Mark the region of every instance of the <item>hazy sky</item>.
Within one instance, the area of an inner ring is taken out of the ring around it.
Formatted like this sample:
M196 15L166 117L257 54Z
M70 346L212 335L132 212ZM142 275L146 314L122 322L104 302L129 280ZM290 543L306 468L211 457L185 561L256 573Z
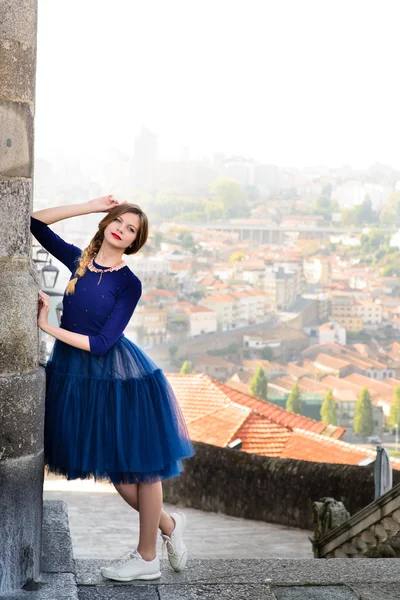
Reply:
M189 146L192 159L212 155L215 151L242 155L278 165L301 166L319 164L365 166L375 161L386 162L400 169L399 136L399 23L400 1L394 0L39 0L38 61L36 109L36 154L50 158L78 156L107 157L115 146L131 154L135 137L144 125L159 136L161 158L179 159L182 146Z

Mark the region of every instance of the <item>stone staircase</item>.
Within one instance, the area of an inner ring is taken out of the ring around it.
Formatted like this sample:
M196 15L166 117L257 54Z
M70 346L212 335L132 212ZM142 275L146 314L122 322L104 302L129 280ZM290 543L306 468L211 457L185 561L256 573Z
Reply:
M342 557L333 561L309 559L269 559L189 560L184 573L174 573L166 560L162 561L162 578L154 582L117 583L102 578L98 569L103 561L91 559L74 561L66 505L63 501L46 501L44 505L42 573L39 581L31 582L22 590L3 596L7 600L128 600L212 600L357 600L400 600L400 559L366 559L362 561L351 561Z
M339 526L332 529L325 535L319 539L312 540L315 558L400 558L400 483L379 498L346 520Z

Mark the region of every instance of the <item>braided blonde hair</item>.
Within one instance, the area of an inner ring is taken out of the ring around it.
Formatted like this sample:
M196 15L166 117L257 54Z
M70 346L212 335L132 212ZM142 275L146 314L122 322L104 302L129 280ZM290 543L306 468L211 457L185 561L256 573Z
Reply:
M87 248L84 249L80 258L79 263L74 275L74 278L69 281L66 290L67 295L74 293L77 281L84 275L91 260L98 254L104 239L104 231L109 224L119 216L125 213L130 213L137 214L140 219L140 225L135 239L131 245L123 252L128 255L138 252L142 246L146 243L148 236L148 220L146 215L137 204L123 204L112 208L106 216L100 221L98 230L90 242Z

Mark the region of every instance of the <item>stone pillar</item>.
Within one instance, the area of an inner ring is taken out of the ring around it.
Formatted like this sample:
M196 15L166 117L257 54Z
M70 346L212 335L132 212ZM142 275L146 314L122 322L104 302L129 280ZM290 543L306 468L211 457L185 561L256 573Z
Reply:
M0 0L0 595L21 587L39 575L42 513L43 465L43 425L45 382L44 370L38 363L37 295L38 279L30 260L30 244L29 219L32 207L33 146L36 49L37 0Z

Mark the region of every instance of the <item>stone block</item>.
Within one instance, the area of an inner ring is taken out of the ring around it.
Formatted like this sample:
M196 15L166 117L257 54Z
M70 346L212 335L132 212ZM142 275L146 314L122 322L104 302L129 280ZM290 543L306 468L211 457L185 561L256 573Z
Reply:
M36 56L35 48L14 40L0 40L0 96L4 98L17 99L24 101L34 101L35 82Z
M43 535L42 552L41 571L48 573L62 573L74 571L73 553L70 533L59 531L49 532L45 535Z
M0 180L0 193L1 209L0 232L0 256L8 259L13 258L24 258L28 259L30 252L31 235L29 229L29 223L32 210L32 182L30 179ZM11 272L8 273L8 277L12 276L13 272L23 273L23 264L19 269L13 264ZM0 129L0 139L3 134Z
M78 600L78 594L74 576L73 574L46 574L40 576L39 580L30 582L21 589L9 594L2 595L1 600Z
M45 387L45 370L41 367L36 370L25 374L0 377L0 456L2 460L22 457L39 453L43 447L44 409Z
M400 589L399 583L383 584L370 583L368 584L354 584L350 586L356 594L359 600L399 600L400 596Z
M349 587L340 585L336 586L315 586L307 587L303 586L283 587L274 588L274 593L277 599L278 600L359 600L358 597Z
M27 46L36 46L37 6L37 0L2 0L0 3L0 40L15 40Z
M155 586L141 585L142 586L125 584L124 586L116 587L84 587L78 588L78 596L79 600L112 600L139 600L160 600L160 597Z
M0 176L6 177L23 178L31 178L33 171L33 130L34 109L33 104L24 102L15 102L4 100L0 100Z
M43 532L49 533L57 531L70 532L68 513L68 507L66 501L56 500L45 500L43 503Z
M37 578L39 574L40 558L40 548L42 517L43 456L41 452L35 455L0 461L0 595L11 589L21 588L28 580Z
M195 585L191 586L183 585L170 586L160 585L158 589L160 600L196 600L200 598L204 600L276 600L276 597L268 586L264 585L253 585L249 584L237 585L209 585L205 584L203 585Z
M29 270L28 261L14 260L4 260L0 259L0 305L2 309L0 313L0 375L22 373L36 369L38 364L39 346L39 335L37 325L38 287Z
M43 506L42 550L41 565L41 571L44 573L66 573L71 572L75 573L75 567L73 559L73 553L72 544L69 526L67 504L62 501L44 501Z

